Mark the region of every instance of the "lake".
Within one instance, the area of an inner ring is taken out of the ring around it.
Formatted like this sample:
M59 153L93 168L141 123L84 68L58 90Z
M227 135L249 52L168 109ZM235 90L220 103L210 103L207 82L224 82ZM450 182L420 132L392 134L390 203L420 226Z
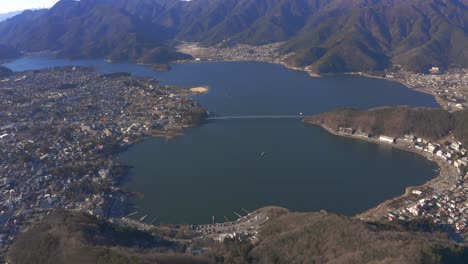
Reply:
M158 218L165 223L209 223L213 215L221 222L225 216L231 219L236 218L233 212L242 213L241 209L252 210L263 206L276 205L299 211L315 211L323 209L341 214L352 215L366 210L385 200L402 194L406 186L419 185L434 177L436 165L417 155L388 147L331 135L319 128L291 119L247 119L210 121L200 127L188 129L185 135L169 141L155 137L133 146L117 158L133 168L125 185L132 190L144 193L144 199L134 201L142 214L149 214L148 219ZM206 85L210 87L210 93L196 97L204 107L220 116L239 115L294 115L300 112L309 115L344 107L370 108L387 105L401 105L439 107L432 96L411 90L396 82L350 75L341 75L319 78L310 78L306 73L287 69L283 66L256 62L222 62L175 64L170 72L156 72L143 66L131 64L113 64L100 60L86 60L72 61L41 57L25 57L4 65L16 71L68 65L95 66L100 73L129 72L138 76L150 76L159 79L165 84L192 86Z

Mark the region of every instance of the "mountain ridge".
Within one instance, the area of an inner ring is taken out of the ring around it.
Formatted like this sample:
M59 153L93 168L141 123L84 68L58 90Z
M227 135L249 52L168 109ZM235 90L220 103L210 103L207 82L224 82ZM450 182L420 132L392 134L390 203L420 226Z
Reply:
M467 68L468 54L468 1L464 0L334 0L330 1L320 0L203 0L181 1L159 0L84 0L78 1L62 0L49 10L41 14L35 13L22 14L0 24L0 43L9 44L24 51L53 50L66 57L108 57L114 60L139 61L155 48L164 49L172 54L168 59L159 61L165 63L170 59L185 59L190 58L177 53L173 47L177 41L199 42L208 46L219 45L226 46L239 44L260 45L284 41L280 51L290 66L307 67L320 73L349 72L379 70L397 64L408 70L423 72L432 66L445 68L456 67Z

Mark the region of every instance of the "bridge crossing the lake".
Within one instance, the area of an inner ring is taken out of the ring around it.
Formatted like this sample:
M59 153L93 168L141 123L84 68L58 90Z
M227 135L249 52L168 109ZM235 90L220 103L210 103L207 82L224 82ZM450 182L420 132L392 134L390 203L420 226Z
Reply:
M240 116L221 116L209 117L205 119L208 120L223 120L242 119L302 119L306 117L307 116L301 115L258 115L244 116L238 115Z

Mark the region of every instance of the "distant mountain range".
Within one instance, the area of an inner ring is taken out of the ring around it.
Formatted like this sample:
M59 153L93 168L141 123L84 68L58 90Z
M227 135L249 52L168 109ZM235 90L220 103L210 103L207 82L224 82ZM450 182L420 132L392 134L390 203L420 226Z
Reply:
M188 1L166 0L62 0L49 10L32 11L21 14L0 24L0 42L25 51L55 50L62 56L73 58L109 57L110 59L148 62L165 62L188 57L175 51L172 46L178 41L200 42L205 45L231 45L240 43L258 45L276 42L285 42L280 49L283 54L294 54L286 61L293 66L309 66L317 72L337 72L379 70L398 63L408 70L425 71L431 66L452 67L466 67L468 63L468 0L196 0Z
M1 22L7 19L15 16L23 12L21 11L16 11L12 12L4 13L0 14L0 22Z

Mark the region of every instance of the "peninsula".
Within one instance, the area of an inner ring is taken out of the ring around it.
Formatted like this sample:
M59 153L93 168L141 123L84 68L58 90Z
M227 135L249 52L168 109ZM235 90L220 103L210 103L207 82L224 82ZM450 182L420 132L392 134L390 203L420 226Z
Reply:
M440 171L438 176L422 186L408 188L403 196L387 201L375 208L358 215L361 220L370 221L380 221L384 220L397 221L416 221L422 219L428 219L434 223L448 227L452 232L456 233L464 240L468 239L468 189L465 184L468 173L468 162L467 151L464 146L468 145L468 131L465 126L468 121L468 110L452 113L442 110L427 108L393 107L383 107L369 110L342 109L305 118L304 122L321 126L329 132L339 136L343 136L385 145L420 154L439 165Z

